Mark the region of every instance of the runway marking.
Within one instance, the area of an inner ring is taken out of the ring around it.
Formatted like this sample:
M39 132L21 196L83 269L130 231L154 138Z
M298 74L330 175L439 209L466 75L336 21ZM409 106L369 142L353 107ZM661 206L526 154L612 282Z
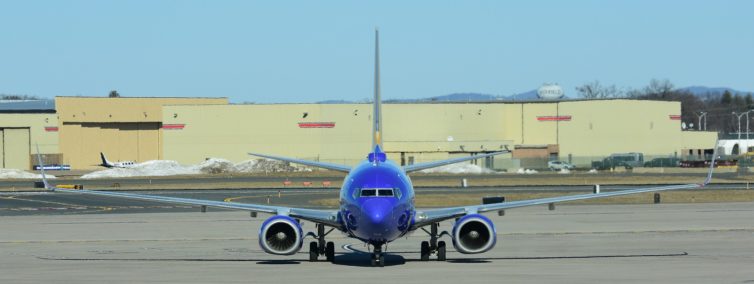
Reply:
M9 197L0 197L0 199L15 200L17 200L29 202L43 203L48 204L52 204L66 206L78 206L78 205L70 203L56 202L52 201L40 200L23 198L19 198L16 196L11 196Z
M353 244L346 244L342 246L343 249L347 251L352 253L355 252L351 247Z

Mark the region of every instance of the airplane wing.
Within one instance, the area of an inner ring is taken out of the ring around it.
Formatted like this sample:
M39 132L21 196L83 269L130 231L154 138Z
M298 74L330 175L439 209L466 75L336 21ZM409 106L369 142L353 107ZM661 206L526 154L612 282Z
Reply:
M430 162L408 165L403 167L406 173L427 169L461 162L483 158L501 154L510 153L509 149L508 150L502 151L485 154L449 159Z
M417 210L414 224L412 226L411 230L417 229L421 227L446 220L460 217L468 214L472 214L537 205L561 202L581 200L610 197L640 193L687 189L701 188L707 185L711 180L715 162L716 151L714 151L713 156L706 179L701 184L688 184L650 187L601 193L589 194L584 194L546 198L515 201L491 204L432 209L421 210Z
M46 189L55 192L59 192L100 196L123 198L138 200L198 206L204 206L227 209L243 210L253 212L267 213L274 215L284 215L330 226L341 229L342 225L338 219L338 211L334 210L321 210L298 208L275 206L253 204L230 202L183 198L149 195L120 192L86 190L64 189L55 187L49 184L47 180L43 169L41 169L42 180ZM41 157L37 145L37 156L39 165L43 165Z
M247 153L251 155L271 159L300 164L308 166L316 167L336 171L348 173L351 169L350 166L331 163L311 161L284 157L255 153Z
M338 222L338 211L334 210L321 210L297 208L274 206L253 204L229 202L195 199L161 196L137 194L121 192L86 190L64 189L53 187L46 188L54 192L60 192L101 196L123 198L147 201L198 206L204 206L227 209L241 210L253 212L267 213L274 215L284 215L330 226L338 228L342 227L340 222Z

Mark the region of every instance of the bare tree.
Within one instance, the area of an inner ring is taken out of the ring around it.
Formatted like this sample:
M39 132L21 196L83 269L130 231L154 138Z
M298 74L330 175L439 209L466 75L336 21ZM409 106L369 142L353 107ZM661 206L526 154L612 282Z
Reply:
M575 88L578 93L582 98L589 99L617 98L622 97L624 93L618 88L614 85L606 86L602 86L599 81L595 80L594 82L589 82Z
M5 94L0 94L0 100L39 100L40 98L36 96L30 95L25 95Z
M652 79L647 87L645 87L645 95L658 95L661 97L665 97L669 95L674 89L674 85L667 79L660 80L658 79Z

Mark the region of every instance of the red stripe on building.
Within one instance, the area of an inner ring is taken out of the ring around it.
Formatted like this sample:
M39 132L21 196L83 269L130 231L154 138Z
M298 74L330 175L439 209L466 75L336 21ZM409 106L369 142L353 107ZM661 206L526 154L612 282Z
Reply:
M681 115L669 115L669 118L672 120L681 120Z
M185 125L186 124L163 124L162 127L163 129L168 130L180 130L184 129Z
M58 127L44 127L45 131L48 132L57 132L59 130Z
M571 121L572 117L573 116L567 115L563 115L565 116L538 116L537 119L539 121Z
M301 122L299 123L298 124L299 128L334 128L336 123L332 122Z

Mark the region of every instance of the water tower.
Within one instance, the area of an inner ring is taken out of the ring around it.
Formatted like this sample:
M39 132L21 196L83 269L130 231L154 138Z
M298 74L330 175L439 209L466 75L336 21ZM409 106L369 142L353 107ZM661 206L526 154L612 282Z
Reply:
M564 95L563 89L558 85L557 84L553 84L545 83L537 90L537 94L539 98L552 100L562 98Z

